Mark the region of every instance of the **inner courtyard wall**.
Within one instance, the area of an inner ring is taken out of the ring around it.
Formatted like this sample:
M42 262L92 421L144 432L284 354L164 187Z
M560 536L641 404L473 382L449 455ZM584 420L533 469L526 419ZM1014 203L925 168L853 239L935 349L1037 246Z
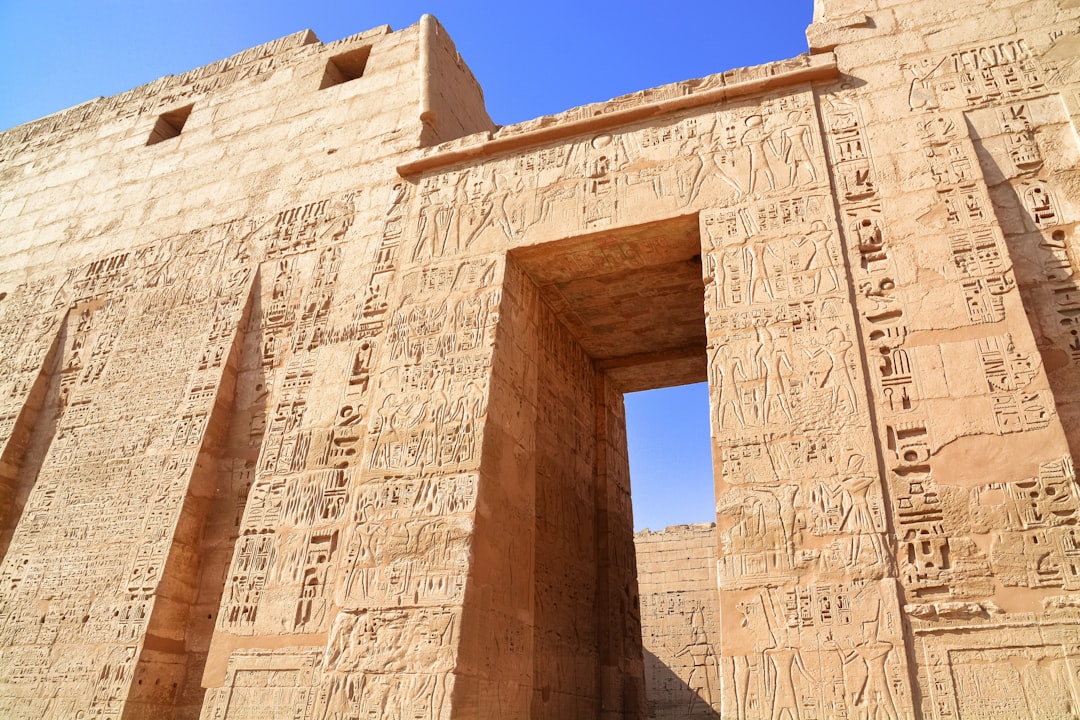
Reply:
M634 535L639 587L641 595L642 643L645 662L647 717L656 720L674 720L684 718L715 718L721 709L721 690L727 679L722 676L720 659L715 654L718 644L715 636L719 618L716 571L717 564L715 523L670 526L662 531L641 530Z

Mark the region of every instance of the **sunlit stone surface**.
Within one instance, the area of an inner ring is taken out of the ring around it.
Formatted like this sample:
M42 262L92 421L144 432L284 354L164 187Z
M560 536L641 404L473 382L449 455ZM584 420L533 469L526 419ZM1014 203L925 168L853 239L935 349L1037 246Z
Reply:
M383 26L325 46L309 31L0 133L0 717L129 719L592 718L1066 718L1080 715L1080 501L1069 450L1080 447L1080 153L1074 121L1080 109L1080 6L1071 0L977 2L818 0L807 56L671 85L508 127L492 125L476 82L433 17L396 33ZM622 393L708 379L710 384L717 523L638 535L635 564Z

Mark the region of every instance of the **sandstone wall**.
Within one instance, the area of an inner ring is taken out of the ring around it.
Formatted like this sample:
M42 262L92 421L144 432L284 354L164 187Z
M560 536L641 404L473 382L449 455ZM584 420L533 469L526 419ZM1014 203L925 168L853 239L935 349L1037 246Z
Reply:
M7 717L641 717L645 712L640 623L667 643L651 656L687 686L686 710L730 717L1053 718L1078 715L1079 499L1070 452L1078 447L1078 363L1078 8L1066 0L966 3L823 0L816 9L810 55L680 83L496 130L487 118L479 89L433 18L395 34L382 27L327 46L303 32L198 70L75 108L0 134L0 713ZM621 392L709 379L717 512L713 547L695 530L695 575L638 601ZM688 620L651 620L661 591L694 598ZM709 600L702 563L715 552L715 592Z
M449 694L445 656L456 645L457 617L446 609L461 592L476 477L467 472L480 444L476 415L483 394L477 384L442 415L451 446L413 427L429 411L414 393L433 391L434 370L417 371L436 346L479 380L493 300L482 303L450 346L429 340L443 325L424 325L420 291L439 308L453 292L490 282L493 260L478 260L469 279L413 266L398 252L408 192L386 160L437 135L421 118L421 86L446 80L462 98L457 116L444 113L444 125L474 131L490 127L476 87L440 29L429 21L397 34L382 27L326 46L305 32L178 77L166 78L115 98L98 100L4 134L2 327L4 548L0 600L0 713L6 717L136 717L263 714L319 702L325 715L343 693L341 673L360 662L338 648L361 623L382 642L387 633L432 648L410 658L425 674L393 688L438 713ZM381 371L412 375L375 396L370 376ZM443 551L422 576L412 571L416 555L440 543ZM395 660L372 656L380 672L391 673ZM438 461L448 471L420 476L419 469ZM365 439L372 445L364 471L357 468ZM317 699L311 671L326 668ZM400 333L409 321L427 341ZM417 514L397 523L403 501ZM368 693L387 693L371 675Z
M716 555L716 524L673 526L658 532L643 530L634 535L641 609L642 643L644 653L648 718L656 720L683 718L715 718L721 710L721 688L725 682L716 650L718 646L719 608L717 604Z
M621 397L544 301L539 290L516 263L508 262L504 281L486 430L474 551L473 589L478 595L464 620L475 624L477 636L458 659L459 684L463 666L476 668L460 698L463 716L606 717L634 717L643 705L643 688L629 502L629 472Z

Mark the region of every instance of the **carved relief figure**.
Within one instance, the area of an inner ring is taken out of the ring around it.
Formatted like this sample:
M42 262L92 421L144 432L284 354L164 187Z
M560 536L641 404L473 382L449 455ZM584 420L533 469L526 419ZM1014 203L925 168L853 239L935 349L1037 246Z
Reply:
M813 148L812 135L806 117L806 111L791 111L788 116L788 125L781 132L781 142L780 153L784 162L788 165L789 171L787 186L793 187L800 183L799 179L801 172L807 176L805 182L812 183L817 180L817 172L812 158Z
M725 345L715 348L710 368L713 374L713 386L718 388L717 411L717 427L721 429L733 426L728 421L729 415L735 420L735 427L745 427L745 421L743 417L742 402L739 393L739 383L746 380L741 365L741 358L732 352L731 348Z
M801 651L790 642L788 630L778 627L774 632L777 642L776 646L765 650L764 655L767 662L766 671L766 683L767 691L772 697L770 720L802 720L799 698L799 692L796 687L796 671L806 683L816 684L817 680L809 672L802 658Z
M747 185L747 193L752 194L757 190L766 192L776 189L776 182L772 162L778 155L772 136L772 131L767 129L765 121L761 115L751 115L745 119L744 123L747 129L742 133L741 142L747 149L749 154L749 173ZM761 190L760 180L763 177L768 186L765 190Z
M693 664L687 683L691 691L687 714L693 715L697 704L701 702L711 710L719 708L719 661L706 634L703 612L699 607L691 613L692 638L690 643L672 656L678 658L689 654Z
M758 415L763 425L768 426L771 421L771 415L774 408L779 408L789 423L793 421L788 396L788 379L794 372L794 367L785 350L775 342L774 332L769 327L757 327L757 335L759 344L753 353L753 359L759 368L763 382Z

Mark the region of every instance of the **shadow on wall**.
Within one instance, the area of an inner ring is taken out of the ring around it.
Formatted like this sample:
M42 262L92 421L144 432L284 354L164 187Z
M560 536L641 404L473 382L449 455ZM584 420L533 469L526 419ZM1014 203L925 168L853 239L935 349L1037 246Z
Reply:
M647 717L651 720L682 720L687 719L718 720L721 696L720 687L719 666L712 667L695 665L689 677L685 680L679 676L661 660L648 650L644 650L644 664L646 684ZM709 660L715 659L710 655Z

